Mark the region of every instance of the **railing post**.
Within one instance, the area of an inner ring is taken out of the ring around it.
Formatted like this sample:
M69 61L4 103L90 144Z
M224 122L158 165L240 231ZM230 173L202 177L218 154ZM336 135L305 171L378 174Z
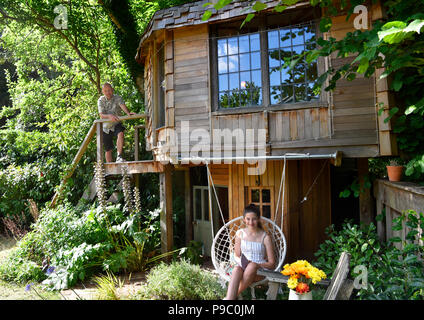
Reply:
M103 149L103 123L101 122L97 122L96 126L97 138L97 162L99 162L99 161L103 163L103 158L104 154Z

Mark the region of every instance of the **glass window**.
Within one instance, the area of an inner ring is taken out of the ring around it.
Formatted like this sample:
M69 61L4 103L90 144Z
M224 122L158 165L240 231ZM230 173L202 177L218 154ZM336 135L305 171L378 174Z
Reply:
M310 23L303 25L281 28L277 30L271 30L267 32L268 39L268 43L270 94L270 100L271 104L293 103L294 102L315 100L319 99L319 95L314 94L312 89L317 78L317 66L316 62L307 65L303 57L299 62L292 70L283 67L287 59L302 54L306 51L316 48L316 34L314 24Z
M218 40L218 68L219 108L235 108L262 104L262 87L261 70L260 47L260 39L258 33L236 36Z

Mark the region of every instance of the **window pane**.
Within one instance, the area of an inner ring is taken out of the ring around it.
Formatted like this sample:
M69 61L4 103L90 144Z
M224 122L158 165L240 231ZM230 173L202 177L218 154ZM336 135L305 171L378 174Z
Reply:
M281 78L282 84L287 84L293 82L292 71L291 71L287 68L285 68L281 70Z
M302 27L293 27L292 30L292 44L293 46L303 44L304 42L304 28Z
M260 47L259 34L253 34L251 35L250 36L250 51L259 51L260 49Z
M248 54L240 54L240 71L250 70L250 54L246 53Z
M249 70L248 72L241 72L240 75L240 88L245 89L251 84L250 74Z
M228 89L228 75L226 74L222 75L219 75L219 91L229 90Z
M250 93L252 97L251 99L252 101L252 105L261 105L262 103L262 90L258 88L255 88L251 90Z
M305 28L305 32L304 35L305 39L305 43L310 43L316 41L315 32L315 26L311 25L307 25Z
M240 106L246 106L251 105L251 96L248 90L240 90Z
M280 84L280 72L281 71L274 69L270 71L270 85L273 86L279 86Z
M303 45L301 46L294 46L293 49L293 54L300 54L304 52L305 48Z
M305 82L305 66L302 64L298 64L292 69L293 75L293 82L297 83L301 83Z
M268 202L268 204L271 200L270 199L271 196L270 191L269 189L263 189L262 192L262 202Z
M238 89L239 89L239 74L237 73L232 73L230 74L229 75L229 90Z
M242 53L249 52L249 36L247 35L245 36L240 36L239 39L239 52Z
M307 81L315 81L317 78L317 63L315 62L312 63L306 66L307 70L306 68Z
M229 96L228 92L220 92L219 95L219 104L221 108L228 108L229 106Z
M280 50L270 50L268 56L269 54L269 67L276 67L280 66L279 51Z
M195 195L194 193L195 203L195 219L200 220L201 220L202 211L201 202L201 190L199 189L195 189Z
M313 83L309 83L307 86L306 99L308 101L312 100L316 100L319 99L319 95L314 94L313 89L314 85Z
M233 55L228 57L229 61L228 60L229 72L234 72L239 70L239 68L238 55Z
M258 189L251 189L251 202L260 202L260 190Z
M267 218L271 218L271 207L269 205L265 205L262 207L263 213L262 211L263 217Z
M278 48L279 46L279 39L278 30L276 30L268 32L268 48L271 49Z
M228 53L229 55L233 54L237 54L238 52L238 38L236 37L234 38L229 38L228 41Z
M305 101L306 99L306 86L305 84L301 84L299 85L295 85L294 87L295 93L295 97L296 101Z
M293 97L293 86L282 86L281 89L282 99L282 103L287 103L294 102Z
M291 36L290 29L282 29L280 30L279 43L280 47L290 47L291 45Z
M258 87L262 87L261 82L261 71L259 70L255 71L252 71L251 74L252 80L252 84L253 84Z
M219 40L218 41L218 56L228 55L227 54L227 40L225 39L221 39Z
M204 199L203 214L203 219L207 221L209 221L209 195L208 190L203 190Z
M252 66L251 69L260 69L261 65L260 52L255 52L251 54L251 62Z
M228 72L228 58L226 57L220 57L222 58L218 58L218 73L224 73Z
M271 104L277 104L281 102L280 95L280 87L278 86L271 86L270 93Z

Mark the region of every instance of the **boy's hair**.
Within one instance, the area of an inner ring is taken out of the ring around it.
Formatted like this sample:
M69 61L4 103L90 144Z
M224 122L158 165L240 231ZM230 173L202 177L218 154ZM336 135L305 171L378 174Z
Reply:
M258 218L260 221L261 216L260 210L259 207L252 203L248 205L244 208L243 214L243 218L247 213L254 213ZM259 221L258 222L258 227L261 229L263 229L261 222Z

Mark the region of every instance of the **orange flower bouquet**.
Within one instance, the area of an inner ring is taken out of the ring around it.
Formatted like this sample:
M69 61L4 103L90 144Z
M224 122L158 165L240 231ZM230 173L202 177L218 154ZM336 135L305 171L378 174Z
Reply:
M313 266L305 260L299 260L291 264L286 264L281 272L282 274L290 277L287 284L290 289L295 291L299 294L303 294L307 293L311 291L311 286L322 280L326 278L326 274L321 270Z

